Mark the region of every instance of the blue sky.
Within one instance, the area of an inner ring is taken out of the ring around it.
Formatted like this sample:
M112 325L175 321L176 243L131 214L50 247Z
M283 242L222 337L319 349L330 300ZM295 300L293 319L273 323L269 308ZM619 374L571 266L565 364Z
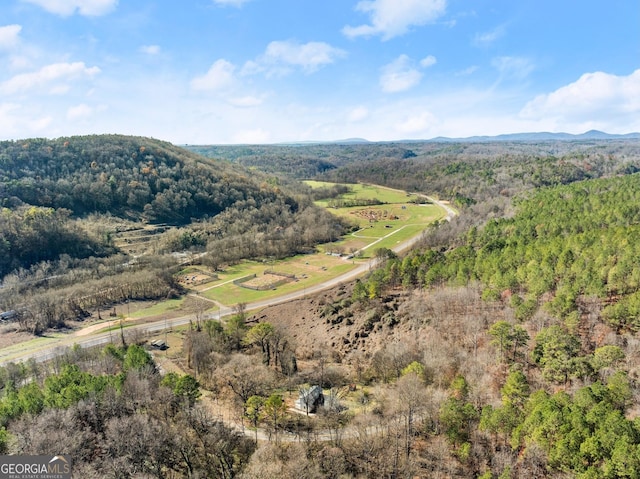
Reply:
M636 0L520 0L78 0L3 0L0 4L0 138L58 137L78 134L115 133L149 136L179 144L232 143L262 143L359 138L378 141L542 131L580 133L594 128L613 133L640 132L640 2Z

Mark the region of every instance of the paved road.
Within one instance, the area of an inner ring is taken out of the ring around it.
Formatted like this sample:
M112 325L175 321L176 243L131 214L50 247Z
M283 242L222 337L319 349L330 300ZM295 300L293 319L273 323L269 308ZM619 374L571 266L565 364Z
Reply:
M32 358L39 362L46 361L60 354L66 348L76 344L82 347L91 347L106 344L118 339L119 331L100 332L84 337L72 336L61 338L54 343L48 343L44 346L36 346L25 343L24 348L14 347L7 350L0 350L0 366L9 362L25 361ZM336 286L353 280L371 270L376 266L377 259L372 259L359 265L350 271L320 284L274 298L258 301L247 305L248 311L261 309L265 307L286 302L304 297ZM156 333L170 327L174 327L187 324L194 319L191 314L169 320L164 319L153 322L127 327L126 332L134 330L140 331L145 334L150 333ZM415 245L420 240L422 233L413 238L398 244L392 248L394 252L399 253L405 251ZM428 196L427 198L447 211L446 221L450 221L458 213L447 205ZM209 315L209 319L219 319L233 314L233 309L229 307L221 307L219 312Z

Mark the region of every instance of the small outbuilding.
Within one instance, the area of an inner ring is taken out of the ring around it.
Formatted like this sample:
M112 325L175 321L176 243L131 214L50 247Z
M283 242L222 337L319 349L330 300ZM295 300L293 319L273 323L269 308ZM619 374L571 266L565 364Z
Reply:
M315 385L308 388L301 388L299 392L299 398L295 402L295 407L300 410L304 411L307 413L315 413L319 407L324 404L324 396L321 386Z
M162 340L158 339L160 340L155 340L151 342L151 346L156 349L163 350L163 351L169 348L166 342L167 341Z

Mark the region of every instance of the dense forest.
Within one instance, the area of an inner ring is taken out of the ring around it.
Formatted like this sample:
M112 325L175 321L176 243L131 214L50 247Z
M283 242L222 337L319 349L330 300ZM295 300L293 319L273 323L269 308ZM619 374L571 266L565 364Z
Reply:
M113 250L108 233L90 235L71 219L85 217L91 214L103 214L137 221L183 225L199 220L212 218L231 208L238 212L247 209L267 210L264 216L271 214L266 205L274 205L278 212L285 209L293 215L300 209L295 199L266 183L236 171L230 164L211 160L203 162L198 157L171 145L156 140L118 136L88 136L50 140L30 140L0 143L0 197L3 209L0 243L0 277L19 268L27 269L41 261L54 260L63 254L75 257L103 256Z

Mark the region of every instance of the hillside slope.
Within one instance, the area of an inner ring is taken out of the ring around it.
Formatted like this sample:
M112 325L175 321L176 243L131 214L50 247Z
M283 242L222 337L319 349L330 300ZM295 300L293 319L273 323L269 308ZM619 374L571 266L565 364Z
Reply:
M296 199L269 184L258 174L249 175L240 168L225 162L204 158L162 141L146 138L111 135L63 138L53 140L39 139L0 142L0 205L3 209L0 219L0 277L20 268L28 269L39 262L57 260L62 254L78 259L115 253L110 231L86 231L75 220L95 213L105 214L139 223L164 223L181 226L216 216L233 209L235 217L244 210L262 210L266 222L282 210L294 215L298 210Z
M117 216L154 222L167 222L175 224L187 224L193 218L212 217L238 202L249 201L258 205L275 201L279 195L274 189L259 184L227 163L206 159L165 142L146 138L110 135L63 138L54 140L36 139L0 142L0 196L5 207L14 207L24 203L35 206L70 209L75 217L95 212L102 213L108 212ZM294 201L289 198L281 198L292 206Z

